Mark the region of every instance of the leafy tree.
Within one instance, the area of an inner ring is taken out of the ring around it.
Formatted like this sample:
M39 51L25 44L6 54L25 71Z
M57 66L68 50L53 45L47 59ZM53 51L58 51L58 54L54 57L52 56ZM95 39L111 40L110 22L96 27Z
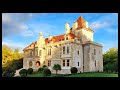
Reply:
M2 66L5 67L6 67L11 60L13 60L13 50L7 46L6 45L2 45Z
M56 70L56 76L59 69L60 71L61 69L61 65L57 64L54 64L53 69Z
M116 48L110 48L107 52L103 54L103 59L104 71L105 71L109 72L107 71L115 72L113 71L117 72L118 70L118 49Z

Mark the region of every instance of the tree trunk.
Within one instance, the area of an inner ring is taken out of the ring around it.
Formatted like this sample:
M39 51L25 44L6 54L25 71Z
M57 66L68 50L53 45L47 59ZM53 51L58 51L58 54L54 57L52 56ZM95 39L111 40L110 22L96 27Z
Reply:
M59 70L56 70L56 74L57 76L57 71Z

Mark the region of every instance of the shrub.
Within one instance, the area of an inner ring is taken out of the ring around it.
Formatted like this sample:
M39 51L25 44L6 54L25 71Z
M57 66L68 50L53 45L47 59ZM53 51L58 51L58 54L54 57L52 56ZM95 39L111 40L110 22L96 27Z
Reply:
M28 74L32 74L33 73L33 69L31 68L30 67L27 71Z
M43 75L46 76L50 76L51 74L51 73L50 69L46 68L43 70Z
M27 75L27 70L26 69L22 69L22 71L21 69L19 73L21 77L26 77Z
M75 67L73 67L70 69L71 73L77 73L78 69Z
M15 74L15 70L14 70L11 68L6 68L4 72L2 74L3 77L13 77Z
M43 64L43 68L46 68L48 66L44 65Z
M38 72L42 72L44 68L40 68L39 67Z

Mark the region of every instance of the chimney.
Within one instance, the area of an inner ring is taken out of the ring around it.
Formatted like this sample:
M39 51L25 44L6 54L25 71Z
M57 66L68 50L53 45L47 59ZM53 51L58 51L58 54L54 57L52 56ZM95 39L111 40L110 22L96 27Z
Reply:
M75 22L73 22L72 27L74 30L75 28Z
M54 36L49 35L49 39L50 41L53 37Z
M76 21L75 24L75 30L78 26L78 23Z
M40 31L39 36L40 39L43 38L42 31L41 33Z
M73 29L76 29L78 27L78 23L76 22L74 22L73 25Z
M65 24L66 33L67 35L70 31L70 24L68 23Z
M88 22L86 20L86 28L88 28Z

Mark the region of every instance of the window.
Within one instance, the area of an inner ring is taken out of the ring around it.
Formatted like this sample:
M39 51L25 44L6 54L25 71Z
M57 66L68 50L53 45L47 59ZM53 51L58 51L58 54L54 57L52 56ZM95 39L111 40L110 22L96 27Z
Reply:
M65 54L65 45L63 48L63 54Z
M32 61L30 61L29 64L30 67L32 67Z
M78 50L78 54L79 56L79 52Z
M51 60L48 60L48 66L51 66Z
M65 66L65 60L63 60L63 66Z
M67 54L69 54L69 47L67 47Z
M68 37L66 37L66 40L68 40Z
M32 50L30 50L30 56L32 56Z
M49 48L48 50L48 56L49 54Z
M35 48L35 56L38 56L38 48Z
M39 56L41 56L41 49L39 52Z
M94 55L96 55L96 49L94 49Z
M95 68L96 66L96 59L95 61Z
M51 54L51 48L50 50L50 56Z
M78 65L79 67L79 63L78 61Z
M48 55L51 55L51 49L48 49Z
M69 60L67 60L67 66L69 66Z

